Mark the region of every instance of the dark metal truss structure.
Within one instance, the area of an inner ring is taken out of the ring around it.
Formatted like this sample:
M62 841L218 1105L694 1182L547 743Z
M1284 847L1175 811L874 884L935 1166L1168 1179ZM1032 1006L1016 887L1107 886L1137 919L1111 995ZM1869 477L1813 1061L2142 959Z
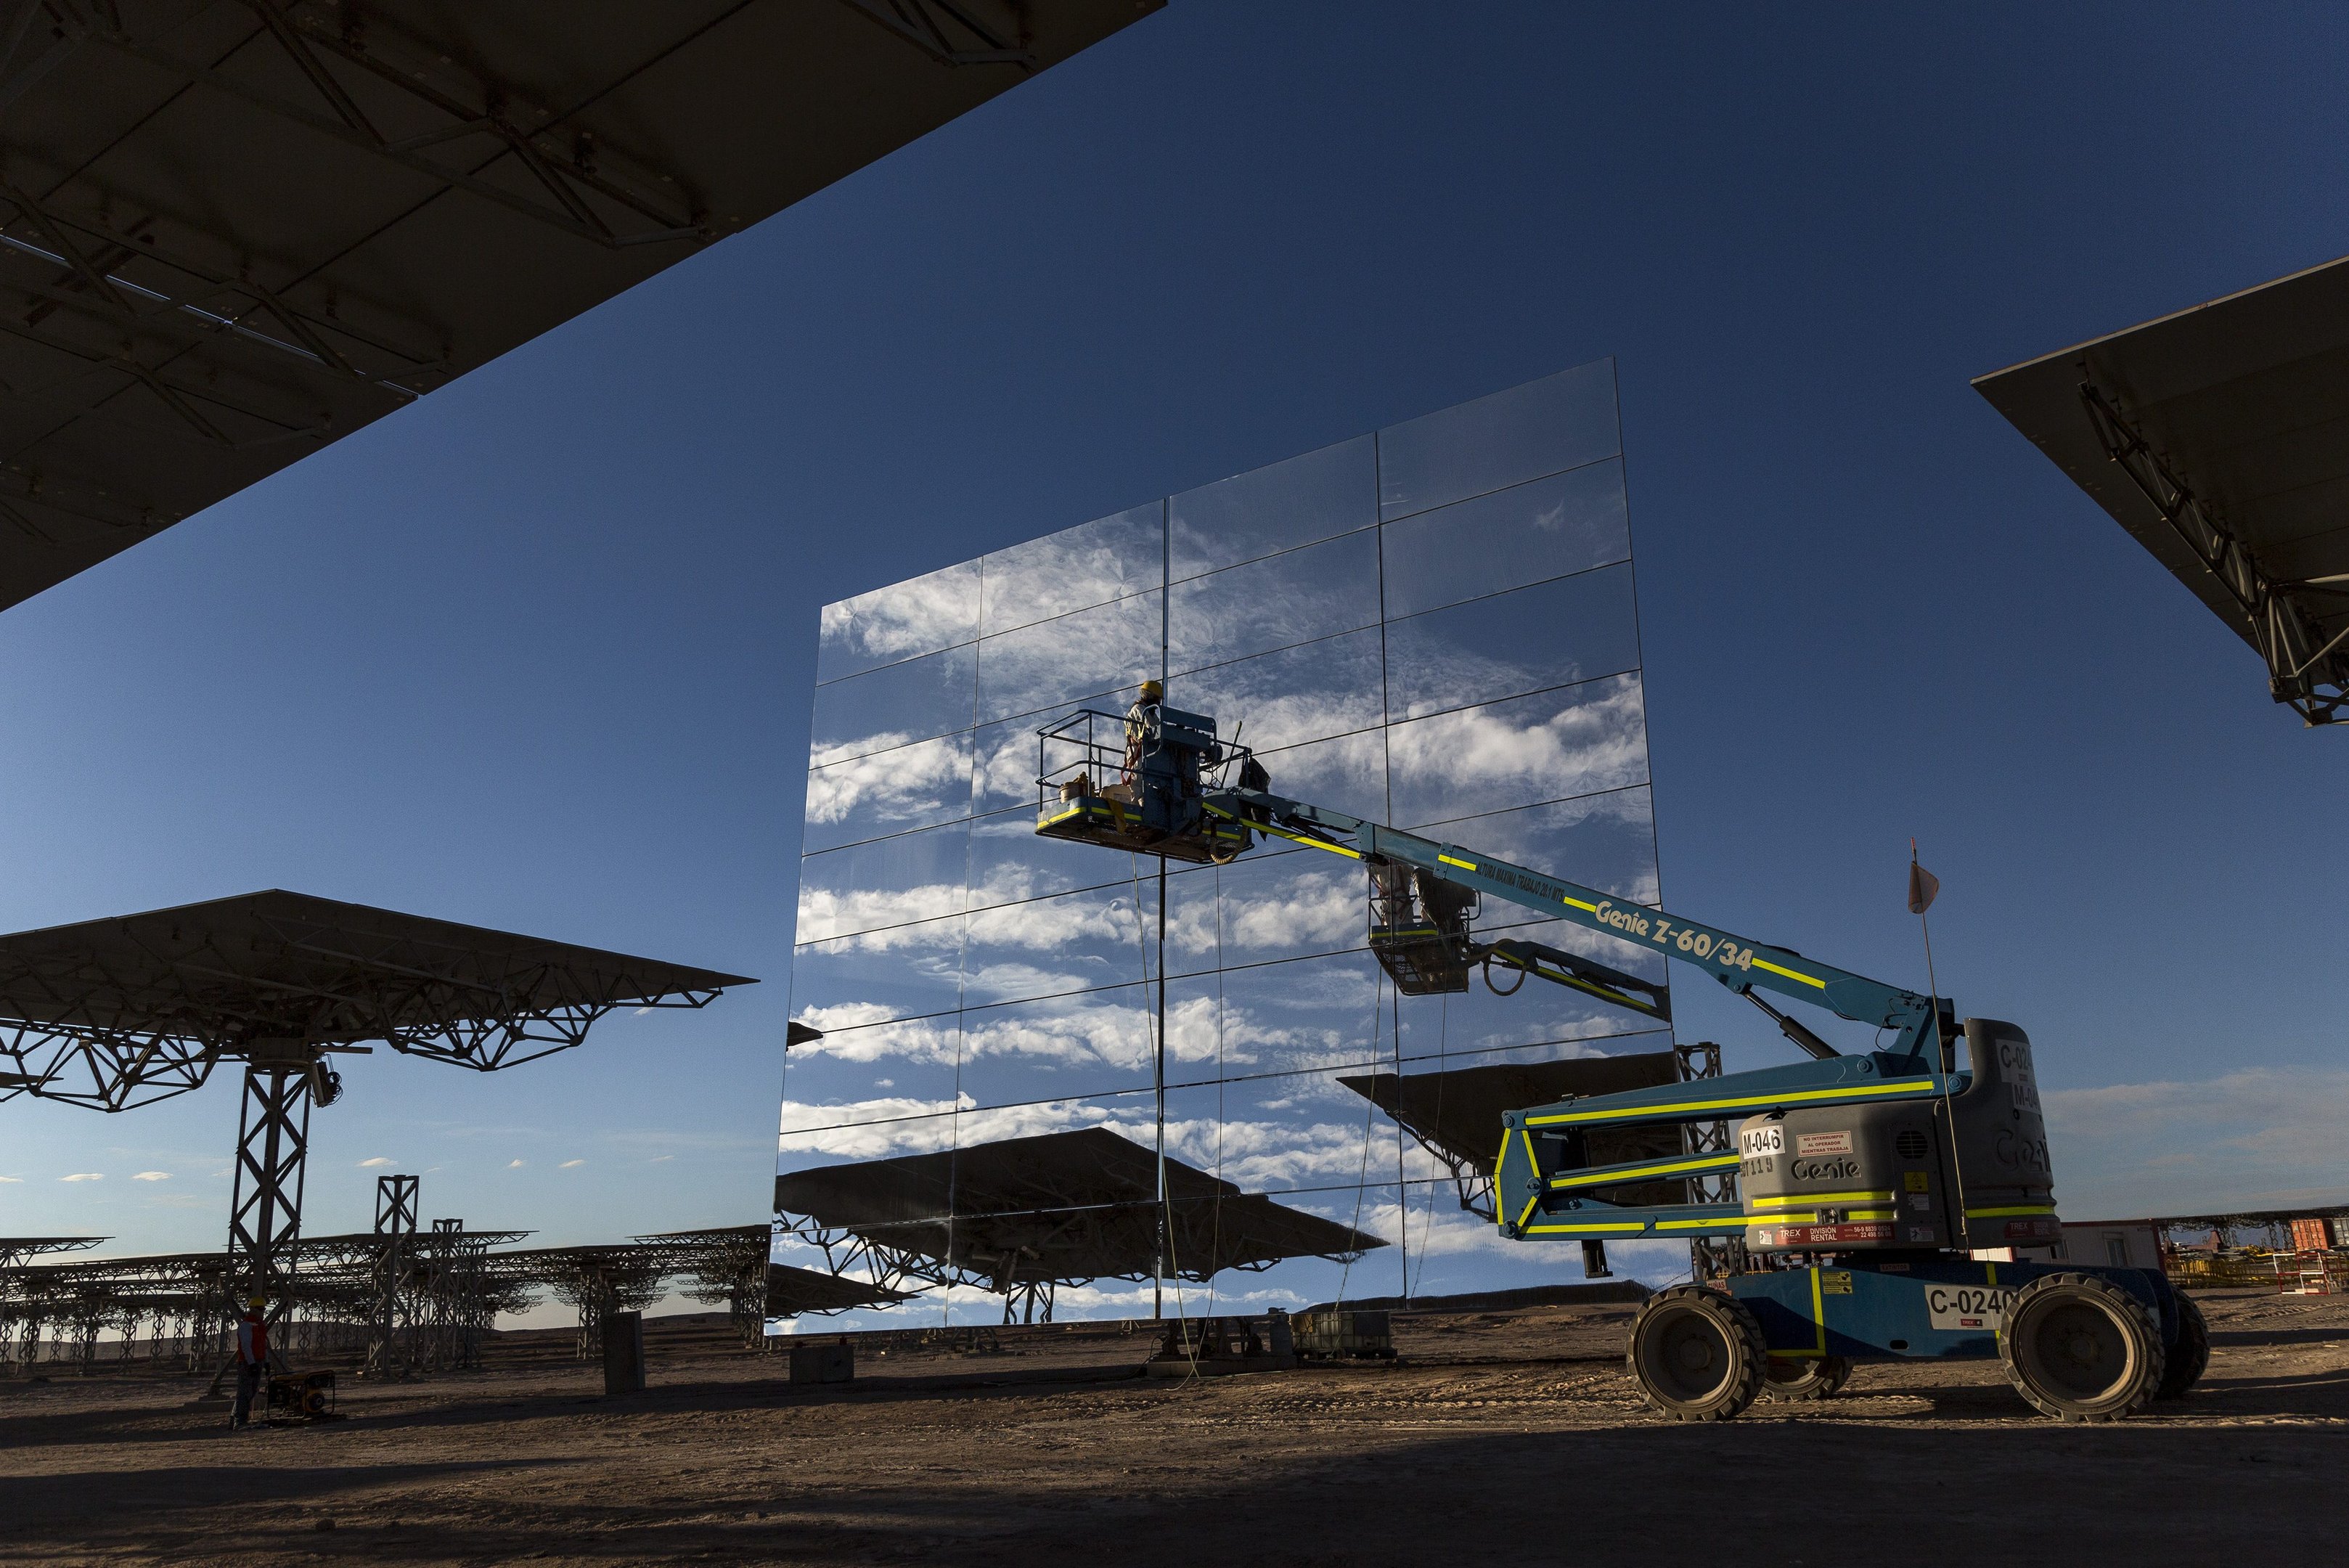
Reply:
M324 1354L356 1354L366 1376L386 1379L479 1366L482 1343L497 1319L549 1298L578 1311L577 1355L594 1358L610 1313L647 1308L673 1290L724 1309L746 1348L763 1349L769 1317L818 1315L903 1299L902 1293L769 1262L771 1228L758 1224L644 1236L616 1244L516 1250L527 1231L468 1231L460 1219L415 1224L416 1178L383 1178L375 1231L295 1241L287 1251L289 1305L280 1323L278 1347L295 1364ZM50 1253L98 1238L1 1241L0 1376L30 1367L43 1348L88 1372L101 1366L101 1334L117 1334L112 1357L198 1373L219 1371L236 1315L229 1291L233 1260L224 1252L66 1262L32 1262L36 1248Z
M671 0L657 5L444 5L430 0L0 0L0 608L186 516L868 163L1157 7L1159 0Z
M581 1044L590 1026L617 1006L701 1008L728 987L756 982L740 977L292 893L274 891L0 938L0 1059L14 1070L0 1081L0 1100L25 1092L114 1112L198 1088L223 1058L286 1070L323 1091L319 1058L379 1041L402 1053L488 1072Z
M0 1269L13 1269L39 1256L87 1250L109 1238L91 1237L0 1238Z
M89 1371L98 1365L101 1333L119 1334L116 1356L196 1372L216 1371L223 1365L228 1332L236 1316L230 1288L237 1262L226 1251L25 1263L0 1268L0 1376L30 1366L45 1344L65 1346L69 1359ZM417 1368L470 1365L469 1340L502 1312L520 1311L529 1295L466 1265L492 1246L522 1240L527 1231L467 1232L458 1220L416 1238L401 1320L422 1328L403 1345L407 1366ZM289 1296L277 1320L276 1349L293 1359L366 1345L378 1308L379 1234L370 1232L296 1240L285 1255Z
M2349 691L2349 572L2313 580L2282 581L2265 569L2249 545L2188 482L2093 380L2084 380L2078 389L2083 406L2102 450L2230 599L2267 669L2272 698L2295 709L2310 725L2343 721Z
M0 1100L26 1093L114 1112L199 1087L222 1059L243 1064L243 1096L222 1303L258 1293L276 1322L290 1311L311 1109L341 1093L330 1058L379 1042L399 1052L488 1072L580 1044L595 1022L618 1006L699 1008L748 978L276 890L0 938Z
M776 1241L808 1249L823 1258L824 1272L886 1290L964 1287L1002 1296L1005 1323L1051 1321L1057 1288L1106 1279L1131 1282L1173 1277L1202 1283L1226 1270L1257 1272L1290 1257L1314 1256L1350 1263L1383 1241L1315 1215L1285 1207L1173 1158L1167 1159L1163 1199L1153 1153L1103 1127L984 1143L940 1154L907 1156L787 1173L777 1181Z
M2272 696L2312 725L2349 722L2349 259L2318 266L1974 379L1975 389L2261 658Z

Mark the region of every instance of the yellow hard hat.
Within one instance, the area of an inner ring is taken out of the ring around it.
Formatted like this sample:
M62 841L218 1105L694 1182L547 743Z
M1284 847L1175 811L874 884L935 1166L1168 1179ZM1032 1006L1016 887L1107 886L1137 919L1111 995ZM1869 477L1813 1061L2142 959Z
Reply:
M249 1298L247 1304L250 1310L263 1310L266 1304L265 1298L258 1294L254 1294Z
M1164 700L1164 691L1163 683L1156 679L1146 679L1142 684L1140 690L1140 700L1144 702L1158 701Z

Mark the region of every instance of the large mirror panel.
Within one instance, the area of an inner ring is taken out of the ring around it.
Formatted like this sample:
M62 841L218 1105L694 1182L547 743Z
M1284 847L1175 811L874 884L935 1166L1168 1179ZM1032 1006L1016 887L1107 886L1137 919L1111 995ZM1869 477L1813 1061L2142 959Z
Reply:
M1175 582L1376 524L1378 520L1374 438L1363 436L1174 495L1169 503L1171 576Z
M1616 455L1619 442L1612 360L1602 360L1385 429L1378 436L1381 515L1390 520Z
M1163 669L1162 595L1154 590L985 639L978 646L978 722L1033 713L1158 676Z
M989 636L1164 587L1164 504L1155 502L994 553L982 558L982 633Z
M1385 629L1389 714L1397 719L1416 718L1640 668L1636 611L1629 562L1388 623Z
M1625 675L1392 725L1386 730L1392 792L1392 818L1399 825L1433 821L1648 783L1644 701L1639 676Z
M1390 524L1383 530L1385 613L1392 618L1408 616L1627 560L1630 552L1620 463L1609 461Z
M969 641L978 635L979 566L974 559L824 607L821 614L816 678L819 684Z

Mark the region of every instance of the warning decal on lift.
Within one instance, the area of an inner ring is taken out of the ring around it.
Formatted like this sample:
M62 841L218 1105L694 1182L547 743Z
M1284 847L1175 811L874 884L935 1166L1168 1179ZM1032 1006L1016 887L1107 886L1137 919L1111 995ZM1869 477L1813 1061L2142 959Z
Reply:
M1831 1132L1802 1134L1797 1135L1797 1154L1802 1156L1847 1155L1853 1153L1853 1134L1847 1130Z
M1926 1294L1931 1327L1943 1330L1993 1332L2000 1327L2004 1314L2017 1293L2014 1289L1991 1286L1934 1283L1927 1286Z

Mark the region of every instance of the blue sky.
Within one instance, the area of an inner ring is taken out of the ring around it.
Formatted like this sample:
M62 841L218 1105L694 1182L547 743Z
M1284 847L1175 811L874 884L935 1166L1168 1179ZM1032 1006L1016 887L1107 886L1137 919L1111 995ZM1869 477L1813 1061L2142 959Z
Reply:
M2337 8L2009 7L1960 13L1677 9L1662 21L1541 6L1288 8L1185 1L837 186L0 619L0 929L22 929L278 885L761 975L704 1013L610 1020L586 1049L487 1079L385 1055L354 1064L347 1099L316 1117L310 1228L364 1227L377 1158L425 1174L424 1210L572 1241L763 1217L770 1175L818 605L1605 354L1619 362L1666 903L1889 980L1922 981L1916 929L1899 905L1909 835L1945 882L1934 929L1941 983L1967 1010L2022 1021L2036 1041L2068 1214L2345 1195L2331 1131L2349 1111L2339 967L2344 745L2267 702L2257 660L1968 389L1968 377L2349 251L2337 100L2349 30ZM13 1100L0 1114L0 1231L102 1231L140 1251L218 1244L236 1097L227 1076L181 1101L118 1116ZM1731 1042L1733 1067L1783 1058L1758 1015L1682 986L1683 1030Z

